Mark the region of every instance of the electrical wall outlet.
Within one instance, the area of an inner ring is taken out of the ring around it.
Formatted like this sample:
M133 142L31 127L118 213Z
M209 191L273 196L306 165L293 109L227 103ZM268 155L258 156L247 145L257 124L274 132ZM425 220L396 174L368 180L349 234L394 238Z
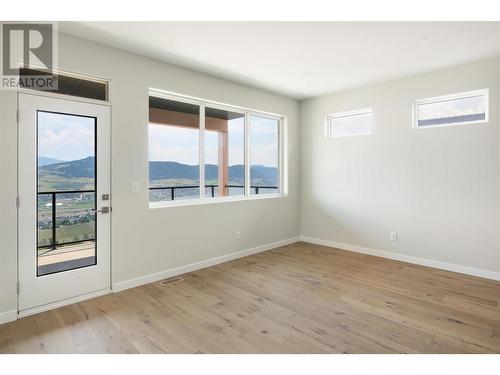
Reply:
M396 232L391 232L390 235L391 241L397 241L398 239L398 233Z
M240 240L241 238L241 233L238 229L238 231L236 231L235 236L237 240Z

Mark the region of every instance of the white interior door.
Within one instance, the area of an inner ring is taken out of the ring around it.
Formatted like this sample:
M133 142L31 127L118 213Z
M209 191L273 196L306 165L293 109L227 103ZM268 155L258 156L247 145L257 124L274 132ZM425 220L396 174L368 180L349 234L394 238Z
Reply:
M19 270L19 310L21 314L44 309L44 307L57 304L89 294L110 289L110 112L109 106L31 94L19 94L19 182L19 214L18 218Z

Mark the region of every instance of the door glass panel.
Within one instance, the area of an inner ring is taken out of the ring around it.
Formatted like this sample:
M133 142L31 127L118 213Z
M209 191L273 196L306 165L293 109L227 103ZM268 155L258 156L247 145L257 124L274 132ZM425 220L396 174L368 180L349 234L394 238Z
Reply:
M37 277L58 272L95 265L97 264L96 236L96 160L96 118L77 115L37 111Z

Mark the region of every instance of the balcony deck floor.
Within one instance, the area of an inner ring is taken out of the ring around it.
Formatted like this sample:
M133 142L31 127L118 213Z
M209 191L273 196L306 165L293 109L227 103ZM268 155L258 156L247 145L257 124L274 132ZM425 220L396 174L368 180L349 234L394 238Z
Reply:
M93 256L95 255L95 241L85 241L74 244L64 245L60 246L53 250L49 250L38 257L38 265L43 266L67 261L76 260Z

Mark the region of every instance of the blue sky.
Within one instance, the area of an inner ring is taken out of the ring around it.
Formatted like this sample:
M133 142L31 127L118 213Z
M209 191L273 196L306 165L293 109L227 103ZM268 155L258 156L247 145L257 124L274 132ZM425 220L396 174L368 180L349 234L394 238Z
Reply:
M43 112L38 112L38 156L49 157L65 161L82 159L94 155L94 135L95 119L93 118Z
M242 118L228 121L228 136L229 158L228 163L231 165L243 164L244 160L244 118ZM214 131L207 131L205 134L205 164L218 164L218 134Z
M39 112L38 117L38 155L67 161L81 159L94 155L94 118ZM192 165L198 165L198 130L179 127L171 127L159 125L149 125L149 159L157 161L172 161ZM258 117L252 116L250 125L251 153L250 157L252 165L264 165L272 167L278 167L278 132L277 121ZM243 117L229 121L229 165L243 164L244 158L244 124ZM207 164L217 164L218 158L218 137L216 132L207 130L205 140L205 159Z
M172 161L192 165L198 165L199 158L198 153L199 132L195 129L158 125L149 125L149 161ZM251 164L278 167L278 140L277 121L258 117L252 117L250 129L251 149ZM243 164L244 154L244 125L243 118L229 120L229 165ZM216 132L207 131L205 137L205 163L210 164L217 164L218 156L218 138Z

